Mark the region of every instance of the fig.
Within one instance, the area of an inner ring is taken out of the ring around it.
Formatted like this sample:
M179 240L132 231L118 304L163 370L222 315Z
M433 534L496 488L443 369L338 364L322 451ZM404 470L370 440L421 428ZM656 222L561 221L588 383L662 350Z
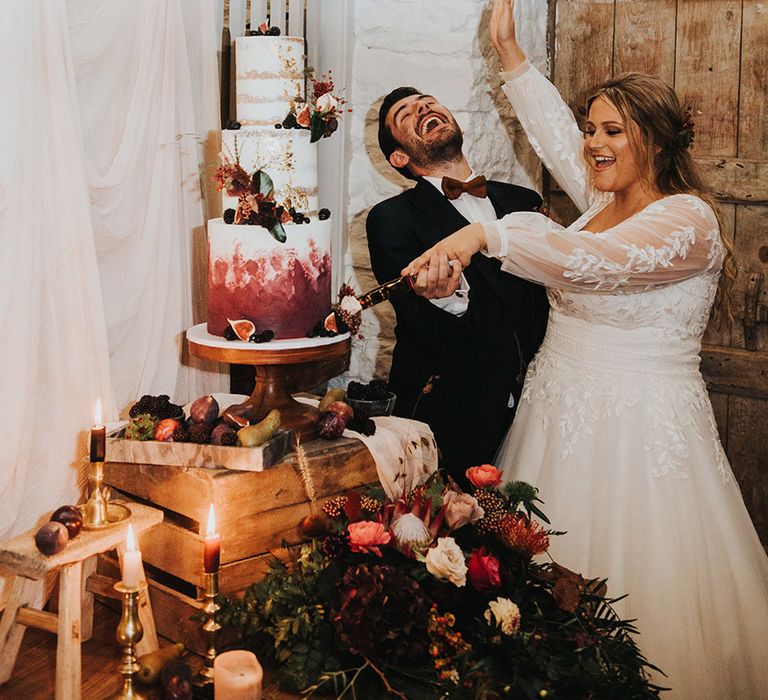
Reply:
M327 410L336 413L342 417L345 422L345 426L348 425L354 416L354 410L348 403L341 401L335 401L328 405Z
M256 417L256 407L252 404L244 403L230 406L223 412L222 417L225 423L229 425L233 429L237 430L250 424Z
M163 667L160 676L161 684L162 682L161 697L162 700L192 700L191 669L189 665L183 660L177 658L169 660Z
M174 434L177 430L181 428L181 421L171 418L167 418L158 422L157 426L155 430L154 439L157 441L168 442L172 442Z
M196 399L192 404L190 408L190 419L195 422L202 423L213 423L219 415L219 407L218 403L214 397L209 395Z
M35 535L35 543L39 551L47 556L55 554L63 550L69 539L68 529L62 523L52 521L46 523L39 529Z
M237 438L235 430L227 424L222 422L214 427L210 437L210 443L214 445L227 445L232 446L237 443Z
M235 320L227 319L230 327L232 328L239 340L247 342L252 334L255 332L255 325L250 320L244 319Z
M83 523L83 515L78 507L71 505L65 505L58 508L51 516L50 521L63 524L67 530L69 539L75 538L81 531Z
M320 437L329 440L340 438L346 428L346 423L343 417L332 411L326 411L321 414L318 421L318 433Z

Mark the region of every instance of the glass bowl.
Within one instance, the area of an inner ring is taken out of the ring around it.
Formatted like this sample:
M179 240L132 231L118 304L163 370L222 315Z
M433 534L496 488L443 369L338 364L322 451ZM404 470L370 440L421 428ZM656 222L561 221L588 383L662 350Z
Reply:
M344 400L353 408L355 418L365 419L377 416L387 416L391 415L394 409L396 398L394 393L390 392L387 399L371 401L372 400L353 399L348 397Z

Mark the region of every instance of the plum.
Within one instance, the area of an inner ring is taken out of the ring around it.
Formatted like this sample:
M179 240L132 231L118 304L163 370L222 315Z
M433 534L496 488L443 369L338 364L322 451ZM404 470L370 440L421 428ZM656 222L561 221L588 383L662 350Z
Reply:
M353 408L346 402L337 400L329 404L326 410L334 412L341 416L345 423L345 427L351 421L354 416Z
M35 535L35 543L39 551L45 555L48 556L58 553L65 547L69 539L69 535L66 526L59 522L50 521L46 523L39 529Z
M338 438L343 434L346 426L346 422L342 416L332 411L327 411L320 414L318 422L318 433L320 437L330 440Z
M219 415L219 404L213 396L209 395L197 399L193 402L190 408L190 417L194 422L203 423L213 423Z
M71 505L65 505L58 508L51 516L50 521L63 524L67 530L69 539L75 538L81 531L83 523L83 515L78 507Z

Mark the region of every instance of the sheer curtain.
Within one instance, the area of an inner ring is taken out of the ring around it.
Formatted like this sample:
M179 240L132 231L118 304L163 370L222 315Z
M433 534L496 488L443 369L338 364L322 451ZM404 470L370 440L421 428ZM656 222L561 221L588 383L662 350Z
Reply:
M44 512L78 498L78 479L96 398L102 397L108 421L141 393L169 393L178 403L226 386L226 376L212 366L193 367L182 357L183 330L204 318L204 223L207 209L201 191L203 143L217 129L216 32L211 3L200 0L166 0L7 0L0 8L0 92L4 97L0 114L0 230L4 252L0 259L1 310L0 390L7 403L0 425L0 487L4 503L0 513L0 539L33 526ZM194 30L193 40L187 45L184 13Z

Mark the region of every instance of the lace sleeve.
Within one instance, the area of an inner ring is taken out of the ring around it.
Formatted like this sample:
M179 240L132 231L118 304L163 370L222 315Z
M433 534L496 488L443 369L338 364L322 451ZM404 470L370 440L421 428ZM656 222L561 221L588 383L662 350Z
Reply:
M598 234L566 229L541 214L530 212L518 212L507 215L498 222L498 229L505 242L502 268L510 273L554 288L610 292L623 291L639 291L680 281L708 269L719 269L724 253L717 220L712 210L703 200L691 195L674 195L653 203L634 216L617 225Z
M583 156L583 136L577 125L575 117L554 86L532 65L527 62L513 72L501 73L505 81L503 89L528 137L530 144L556 181L582 213L602 195L591 186Z

